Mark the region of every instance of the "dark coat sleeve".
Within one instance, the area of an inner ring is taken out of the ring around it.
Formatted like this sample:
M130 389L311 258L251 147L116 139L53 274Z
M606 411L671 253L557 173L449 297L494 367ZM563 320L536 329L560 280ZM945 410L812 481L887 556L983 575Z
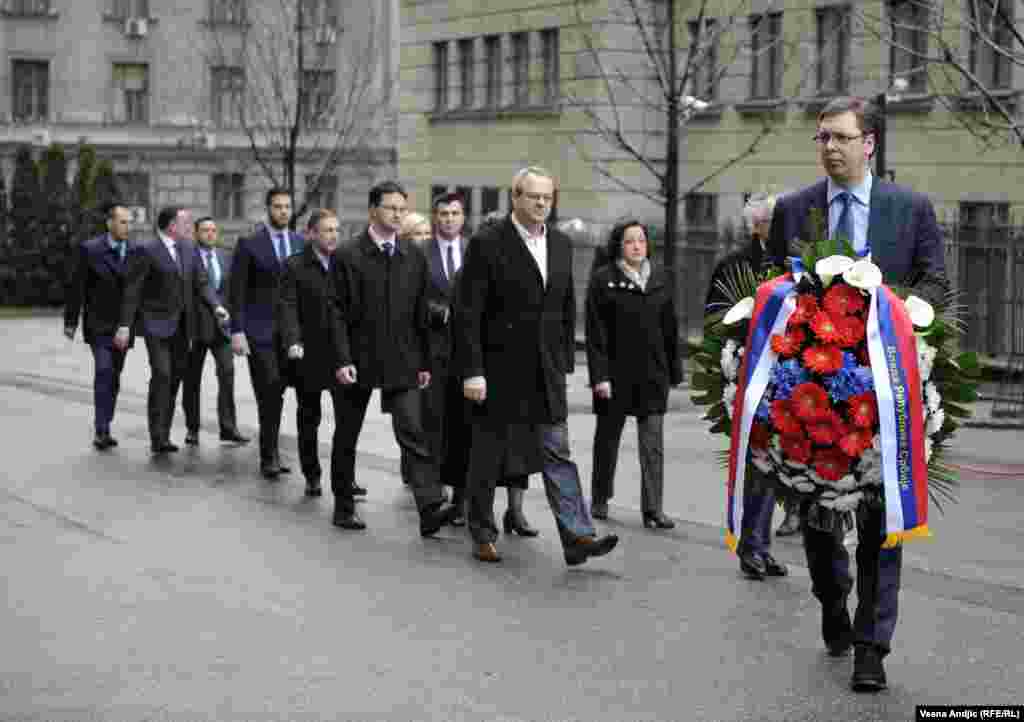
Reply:
M356 278L354 271L352 254L359 252L349 248L338 250L335 255L334 280L337 327L336 347L339 367L351 366L354 362L351 342L351 329L359 316L360 303Z
M144 245L140 244L132 248L127 258L124 293L121 309L120 322L121 327L131 327L136 319L141 301L141 293L151 268L152 257Z
M610 379L608 357L608 331L606 322L603 316L603 285L604 275L599 272L592 276L589 283L585 305L585 319L586 349L589 377L591 387Z
M666 357L668 362L671 386L677 386L683 382L682 358L680 349L678 317L675 306L674 294L670 289L666 303L662 306L661 326L665 343Z
M296 276L298 272L296 265L290 259L281 275L279 309L280 329L283 349L285 353L292 345L303 344L298 312L298 293Z
M211 313L221 304L221 300L213 289L207 272L202 260L198 245L193 245L193 265L195 272L192 277L196 296L210 309Z
M247 298L248 274L251 259L246 238L240 238L231 259L230 281L228 285L228 306L231 317L230 322L230 330L232 334L244 333L245 307Z
M569 259L569 279L563 305L563 327L565 348L564 353L565 364L563 371L567 374L573 373L575 366L575 343L576 309L575 286L572 269L572 257L570 250Z
M69 276L70 280L65 304L64 317L65 328L75 329L78 325L80 315L84 315L86 300L86 280L88 272L88 252L85 241L79 243L72 256L70 272Z
M487 239L471 241L467 249L463 266L457 281L458 287L456 294L458 322L456 346L459 354L458 364L462 371L463 379L485 375L482 342L481 336L488 298L490 291L490 264L485 247Z
M915 227L917 231L914 246L913 269L906 283L932 304L942 304L950 288L946 274L942 235L932 203L925 195L915 193L914 204Z

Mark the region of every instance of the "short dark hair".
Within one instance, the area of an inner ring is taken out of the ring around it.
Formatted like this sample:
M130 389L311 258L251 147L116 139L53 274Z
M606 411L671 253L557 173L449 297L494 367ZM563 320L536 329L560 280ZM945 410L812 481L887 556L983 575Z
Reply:
M398 183L390 180L381 182L375 185L370 189L368 199L368 207L375 208L379 206L384 195L397 193L403 196L407 201L408 197L407 191Z
M635 227L639 227L644 231L644 235L650 245L650 234L646 225L635 218L631 218L618 223L613 227L608 240L606 248L606 262L613 262L617 261L621 258L624 235L629 228ZM649 245L648 256L650 258L650 247Z
M173 222L174 222L182 208L177 206L168 206L161 209L157 217L157 229L161 231L166 231Z
M208 215L204 215L195 220L194 224L194 228L197 232L201 225L206 222L212 222L216 224L216 220L212 216Z
M433 198L431 208L432 212L436 212L439 205L448 204L455 202L459 202L465 211L465 201L462 195L456 191L447 191L438 195Z
M115 210L119 208L123 209L127 211L128 207L124 202L115 200L107 203L103 207L103 211L107 219L113 219Z
M856 118L858 128L864 135L873 135L877 141L878 133L883 120L881 109L874 103L866 98L854 96L842 96L831 99L821 110L817 120L819 125L824 118L848 112L853 113Z
M265 197L265 207L270 208L273 198L280 195L284 195L291 198L291 192L286 188L278 186L274 186L267 191Z

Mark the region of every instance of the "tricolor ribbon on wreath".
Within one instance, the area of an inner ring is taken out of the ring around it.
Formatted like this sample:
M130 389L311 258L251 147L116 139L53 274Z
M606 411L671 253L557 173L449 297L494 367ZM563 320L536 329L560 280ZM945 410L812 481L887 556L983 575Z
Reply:
M928 468L925 451L925 412L913 324L902 300L886 286L879 285L867 291L869 307L866 329L867 348L877 401L881 460L882 494L885 506L886 547L892 547L907 539L930 536L927 524L928 504ZM793 262L792 271L765 282L758 288L751 313L744 354L736 383L728 463L726 544L735 552L742 515L743 492L752 424L779 358L769 343L772 336L785 333L790 317L797 309L797 286L802 270L800 262Z

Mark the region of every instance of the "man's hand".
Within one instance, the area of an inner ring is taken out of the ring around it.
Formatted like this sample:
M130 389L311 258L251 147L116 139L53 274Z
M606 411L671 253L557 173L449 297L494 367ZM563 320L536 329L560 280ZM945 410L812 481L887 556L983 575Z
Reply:
M464 381L463 386L464 397L474 402L481 403L486 400L486 381L485 377L472 377Z
M420 389L426 388L430 383L431 379L431 375L430 371L424 370L419 371L417 376L418 380L418 385Z
M130 330L128 326L119 327L113 339L113 346L122 352L127 349L130 338Z
M75 335L76 331L76 327L72 326L65 326L64 333L65 337L69 340L74 340Z
M605 399L610 399L612 396L612 386L610 381L604 381L597 384L593 387L594 393L598 398Z
M226 308L222 306L217 306L214 310L214 314L216 318L219 322L224 323L230 320L230 315Z
M234 354L238 356L248 356L250 351L247 339L244 333L239 332L231 335L231 345Z
M356 367L352 364L339 368L336 373L336 378L339 383L343 385L351 385L356 383L357 379L357 374Z
M289 359L294 360L302 359L304 356L304 349L302 345L298 344L294 344L287 350L287 355Z

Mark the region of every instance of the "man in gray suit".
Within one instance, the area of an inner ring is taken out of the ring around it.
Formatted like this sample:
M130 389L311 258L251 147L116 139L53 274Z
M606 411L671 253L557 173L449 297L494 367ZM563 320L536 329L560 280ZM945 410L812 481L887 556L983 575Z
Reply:
M234 370L229 329L217 320L205 305L199 304L197 311L197 327L196 338L189 351L183 386L182 405L185 415L187 432L184 443L198 446L200 421L199 402L204 363L208 351L214 358L218 383L218 421L221 441L245 444L250 440L241 434L237 427L234 393ZM225 298L230 274L230 259L225 251L217 247L218 229L213 217L205 216L195 221L195 233L199 254L211 288L218 298Z

